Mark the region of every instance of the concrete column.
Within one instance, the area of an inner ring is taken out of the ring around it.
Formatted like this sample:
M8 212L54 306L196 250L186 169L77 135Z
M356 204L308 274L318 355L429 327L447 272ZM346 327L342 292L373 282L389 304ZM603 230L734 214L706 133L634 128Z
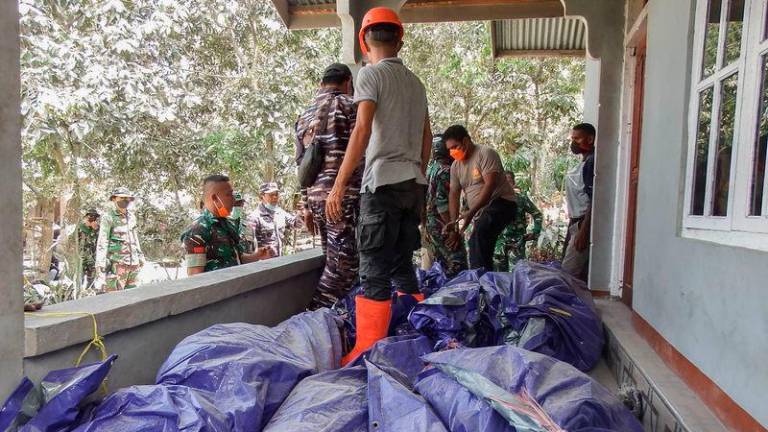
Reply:
M585 85L583 97L584 99L584 121L591 123L599 129L599 115L600 77L600 60L591 58L587 55L585 62Z
M24 327L22 277L22 187L20 130L21 126L20 103L19 25L18 2L9 0L0 2L0 152L3 156L0 160L0 239L0 402L7 397L22 375L23 337Z
M567 16L579 16L585 18L587 25L587 47L588 55L587 66L587 83L585 91L585 118L595 124L598 130L596 145L595 186L594 191L592 221L592 243L590 265L590 288L598 290L610 290L613 260L611 256L614 242L624 240L615 238L614 217L616 205L626 205L616 201L618 168L617 163L620 140L620 117L624 51L624 28L625 2L614 0L563 0Z
M337 13L341 21L342 37L342 62L347 64L360 66L363 60L358 37L363 17L367 11L373 8L382 6L387 7L399 12L406 0L338 0L336 3ZM357 69L353 68L356 76Z

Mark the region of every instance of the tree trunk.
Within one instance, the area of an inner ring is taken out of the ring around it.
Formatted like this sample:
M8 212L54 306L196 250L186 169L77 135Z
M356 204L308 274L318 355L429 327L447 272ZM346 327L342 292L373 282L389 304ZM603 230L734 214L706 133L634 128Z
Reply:
M33 253L34 265L36 272L36 279L46 279L50 268L52 252L53 238L54 208L54 199L50 198L39 198L38 203L39 215L35 219L36 224L39 229L39 236L34 241ZM33 227L33 233L38 231L37 229Z

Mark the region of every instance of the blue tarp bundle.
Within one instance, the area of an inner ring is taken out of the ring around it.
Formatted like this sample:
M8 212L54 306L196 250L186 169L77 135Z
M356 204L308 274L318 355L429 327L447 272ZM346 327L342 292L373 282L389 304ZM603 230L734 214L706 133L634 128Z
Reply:
M579 283L554 268L522 262L513 273L465 272L447 283L439 266L419 275L421 282L441 284L431 297L414 308L409 320L420 333L401 325L392 327L396 335L378 342L365 356L339 370L344 326L335 312L325 309L299 314L273 328L240 323L215 325L181 341L157 373L157 384L130 387L116 391L93 409L77 412L76 407L86 394L50 408L46 414L36 416L27 424L44 424L58 417L66 427L25 429L31 431L117 432L322 431L431 432L464 431L594 432L603 431L636 432L643 428L615 397L579 370L554 358L561 358L581 369L589 369L597 360L602 342L601 326L588 294L581 292ZM21 386L0 413L0 423L19 411L27 387ZM394 306L406 310L414 306L409 296ZM93 390L104 376L93 375ZM519 348L514 344L556 357L550 357Z
M571 364L584 371L591 370L600 358L603 342L602 324L584 284L561 270L548 266L522 261L515 268L513 273L484 273L476 270L463 272L414 308L409 319L414 328L434 341L437 349L458 345L472 347L496 346L506 343L549 355Z
M604 431L641 432L642 427L632 414L609 392L586 375L569 365L546 356L510 346L479 348L463 348L431 353L429 343L423 336L389 337L376 344L367 357L345 368L316 375L306 379L297 385L264 430L270 432L308 431L443 432L451 431L532 432L593 432Z
M78 421L87 408L84 404L85 399L97 390L106 377L117 356L113 355L104 361L65 369L51 371L42 379L39 386L34 386L26 376L0 409L0 431L41 432L68 432Z
M475 349L459 349L433 353L425 356L424 360L440 372L434 374L443 375L442 381L457 382L472 395L464 396L463 403L456 403L463 398L446 398L444 389L434 383L440 380L432 378L432 374L422 373L417 387L438 412L450 414L443 421L454 421L450 413L459 412L466 416L476 411L478 399L493 406L495 413L512 423L515 419L522 421L529 411L525 409L512 409L527 398L533 399L551 421L567 432L586 432L609 431L638 432L643 430L642 426L615 396L588 376L567 364L547 356L510 346L500 346ZM516 429L468 428L466 430L512 430ZM497 420L488 420L486 424L500 424ZM466 421L474 422L473 417Z
M341 356L341 339L336 316L326 309L297 315L273 328L257 325L238 323L216 325L184 339L174 350L158 372L156 385L130 387L116 392L104 400L93 412L89 420L78 428L77 432L109 431L113 432L146 431L161 432L190 431L249 431L260 430L277 410L294 387L308 376L338 368Z
M157 384L124 388L106 398L85 416L80 413L77 427L71 424L77 403L53 405L45 416L35 417L29 424L56 417L68 423L66 427L28 430L90 432L261 431L355 431L398 432L404 430L426 432L469 431L641 431L640 425L617 399L583 373L565 363L515 347L462 348L432 353L433 342L423 335L392 336L377 343L367 355L348 367L336 369L341 356L338 318L328 309L298 315L273 328L243 324L217 325L182 340L158 372ZM101 367L86 390L99 385Z

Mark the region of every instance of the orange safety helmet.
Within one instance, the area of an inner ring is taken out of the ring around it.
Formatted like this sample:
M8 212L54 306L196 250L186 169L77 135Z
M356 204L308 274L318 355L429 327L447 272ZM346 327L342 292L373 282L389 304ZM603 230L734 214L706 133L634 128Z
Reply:
M364 39L366 30L370 27L377 24L395 24L399 29L399 38L402 39L404 32L403 25L395 11L386 7L376 7L369 10L365 15L363 19L361 29L359 33L359 41L362 53L367 55L367 50Z

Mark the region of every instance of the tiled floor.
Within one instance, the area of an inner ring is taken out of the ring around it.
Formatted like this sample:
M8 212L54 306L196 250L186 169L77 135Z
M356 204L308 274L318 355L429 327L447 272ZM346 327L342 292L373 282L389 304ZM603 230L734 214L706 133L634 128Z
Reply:
M669 369L655 352L633 328L631 312L623 303L609 299L600 299L596 301L606 328L607 345L604 356L605 366L600 365L590 374L602 383L606 380L604 367L609 369L614 378L614 385L631 384L642 392L643 404L642 421L647 432L724 432L728 431L703 403L673 371Z
M618 382L611 369L608 365L605 359L601 359L595 368L589 372L590 376L609 390L615 394L618 392Z

